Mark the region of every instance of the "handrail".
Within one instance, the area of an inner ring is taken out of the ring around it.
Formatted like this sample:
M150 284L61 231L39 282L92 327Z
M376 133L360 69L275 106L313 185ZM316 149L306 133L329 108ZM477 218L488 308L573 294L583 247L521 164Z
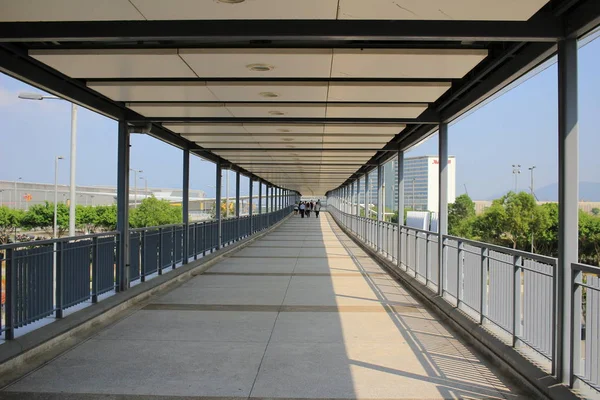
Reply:
M18 242L0 245L0 251L8 249L13 249L17 248L35 246L39 246L57 243L67 241L71 241L96 238L110 236L118 236L120 232L114 231L110 231L108 232L103 232L99 233L76 236L68 236L64 237L41 240L36 240L25 242Z

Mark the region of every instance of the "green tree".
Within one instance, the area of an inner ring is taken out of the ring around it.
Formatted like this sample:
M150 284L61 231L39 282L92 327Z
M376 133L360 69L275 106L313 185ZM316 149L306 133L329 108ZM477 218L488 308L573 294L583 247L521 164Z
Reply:
M468 238L473 238L473 225L475 218L475 204L467 194L464 194L457 197L454 203L448 205L448 230L450 235Z
M483 215L476 219L474 226L475 236L480 240L490 243L509 246L515 249L530 250L532 234L537 237L551 225L550 217L546 209L538 206L533 196L524 192L518 193L511 192L499 199L493 201L492 206L485 211Z
M600 265L600 218L586 213L580 210L579 215L579 260L580 262L592 265Z
M21 226L21 221L23 217L24 213L22 210L12 209L5 206L0 207L0 244L8 243L9 233Z
M53 231L54 208L54 204L46 201L44 204L39 204L31 206L29 210L26 212L21 220L21 224L23 228L32 229L39 229L44 230L49 233ZM58 236L60 237L69 228L69 209L64 203L57 203L57 214Z
M591 209L591 213L595 216L599 216L600 214L600 208L595 207Z
M96 207L90 206L76 205L76 225L81 228L83 228L85 232L92 232L98 224L98 217Z
M112 231L116 230L117 222L117 209L116 205L112 205L108 206L95 206L96 220L95 224L96 228L100 228L104 229L108 231Z
M167 200L159 200L153 196L144 199L139 205L138 207L130 211L130 226L135 228L156 226L181 223L183 219L182 216L182 208L179 206L172 206Z

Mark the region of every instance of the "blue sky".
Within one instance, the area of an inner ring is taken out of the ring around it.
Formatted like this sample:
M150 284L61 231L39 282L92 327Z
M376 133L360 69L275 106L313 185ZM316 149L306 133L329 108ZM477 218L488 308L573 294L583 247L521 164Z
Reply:
M524 190L528 187L529 177L528 166L536 165L536 188L557 182L557 68L555 64L453 125L449 128L449 152L457 158L456 194L463 193L466 184L473 199L486 199L513 188L512 164L522 164L522 171L518 187ZM25 182L54 182L54 156L62 155L67 158L61 163L59 183L67 184L69 178L70 118L70 104L62 100L26 101L17 98L18 93L23 91L40 92L34 88L0 73L0 112L2 145L0 149L0 180L13 180L21 176ZM581 181L600 182L600 137L597 119L600 114L600 75L597 71L600 63L600 40L596 40L579 50L579 79L580 175ZM79 107L78 122L77 185L116 185L117 125L115 121ZM132 139L131 167L143 170L149 186L180 188L182 179L182 151L144 135L134 135ZM209 196L214 194L214 166L193 156L191 164L191 188L205 190ZM437 154L437 135L409 152L408 156ZM232 174L230 185L233 192L234 179Z

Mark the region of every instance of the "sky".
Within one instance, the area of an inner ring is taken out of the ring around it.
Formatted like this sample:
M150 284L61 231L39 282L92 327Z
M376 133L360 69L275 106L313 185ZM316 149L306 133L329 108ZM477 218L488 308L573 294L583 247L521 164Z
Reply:
M558 182L557 87L557 68L555 63L548 68L449 127L449 153L456 157L456 195L464 193L466 186L471 197L476 200L488 199L504 193L514 187L512 164L521 164L522 173L519 178L519 190L527 190L529 183L529 167L535 165L535 187L541 187ZM0 180L14 180L21 177L24 182L54 183L54 161L56 156L65 156L59 167L59 184L69 184L70 126L70 103L59 100L30 101L17 98L20 92L41 92L35 88L0 73L0 138ZM600 182L600 130L597 119L600 114L600 40L595 40L579 50L579 118L580 140L580 181ZM117 145L117 122L79 106L77 130L77 185L116 185ZM148 136L135 134L131 140L131 168L145 171L137 175L146 177L149 187L182 188L182 151ZM192 156L190 172L190 189L204 190L208 196L215 196L215 165ZM437 154L437 134L410 151L406 157ZM234 191L235 179L231 173L229 190ZM247 180L243 180L242 188L247 187Z

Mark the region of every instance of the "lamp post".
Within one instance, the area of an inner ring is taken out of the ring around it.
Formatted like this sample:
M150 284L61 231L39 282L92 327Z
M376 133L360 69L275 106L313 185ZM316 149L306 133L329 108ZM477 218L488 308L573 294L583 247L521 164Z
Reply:
M62 156L57 156L55 159L55 180L54 201L54 205L53 228L53 238L57 238L57 216L58 190L58 172L59 160L61 160L65 158Z
M71 102L71 133L70 156L70 196L69 219L69 236L75 236L75 224L76 202L76 186L75 182L76 172L76 157L77 135L77 105ZM65 100L55 96L48 96L36 93L21 93L17 96L21 99L42 101L46 99L53 100Z
M515 182L515 193L517 193L518 189L518 176L521 172L521 165L514 165L514 163L512 166L513 168L512 172L514 176Z
M141 177L138 179L143 180L144 180L145 185L144 189L144 193L145 197L143 198L147 198L148 196L148 185L147 178L145 177Z
M134 208L137 208L137 179L138 181L137 173L143 173L143 170L130 169L130 171L134 172Z
M21 178L23 177L18 177L18 178L14 183L14 209L17 209L17 200L18 196L17 189L17 182L23 179ZM20 207L20 202L19 205Z
M533 166L529 168L531 180L531 184L530 188L532 196L535 196L534 191L534 170L536 167L537 166Z

